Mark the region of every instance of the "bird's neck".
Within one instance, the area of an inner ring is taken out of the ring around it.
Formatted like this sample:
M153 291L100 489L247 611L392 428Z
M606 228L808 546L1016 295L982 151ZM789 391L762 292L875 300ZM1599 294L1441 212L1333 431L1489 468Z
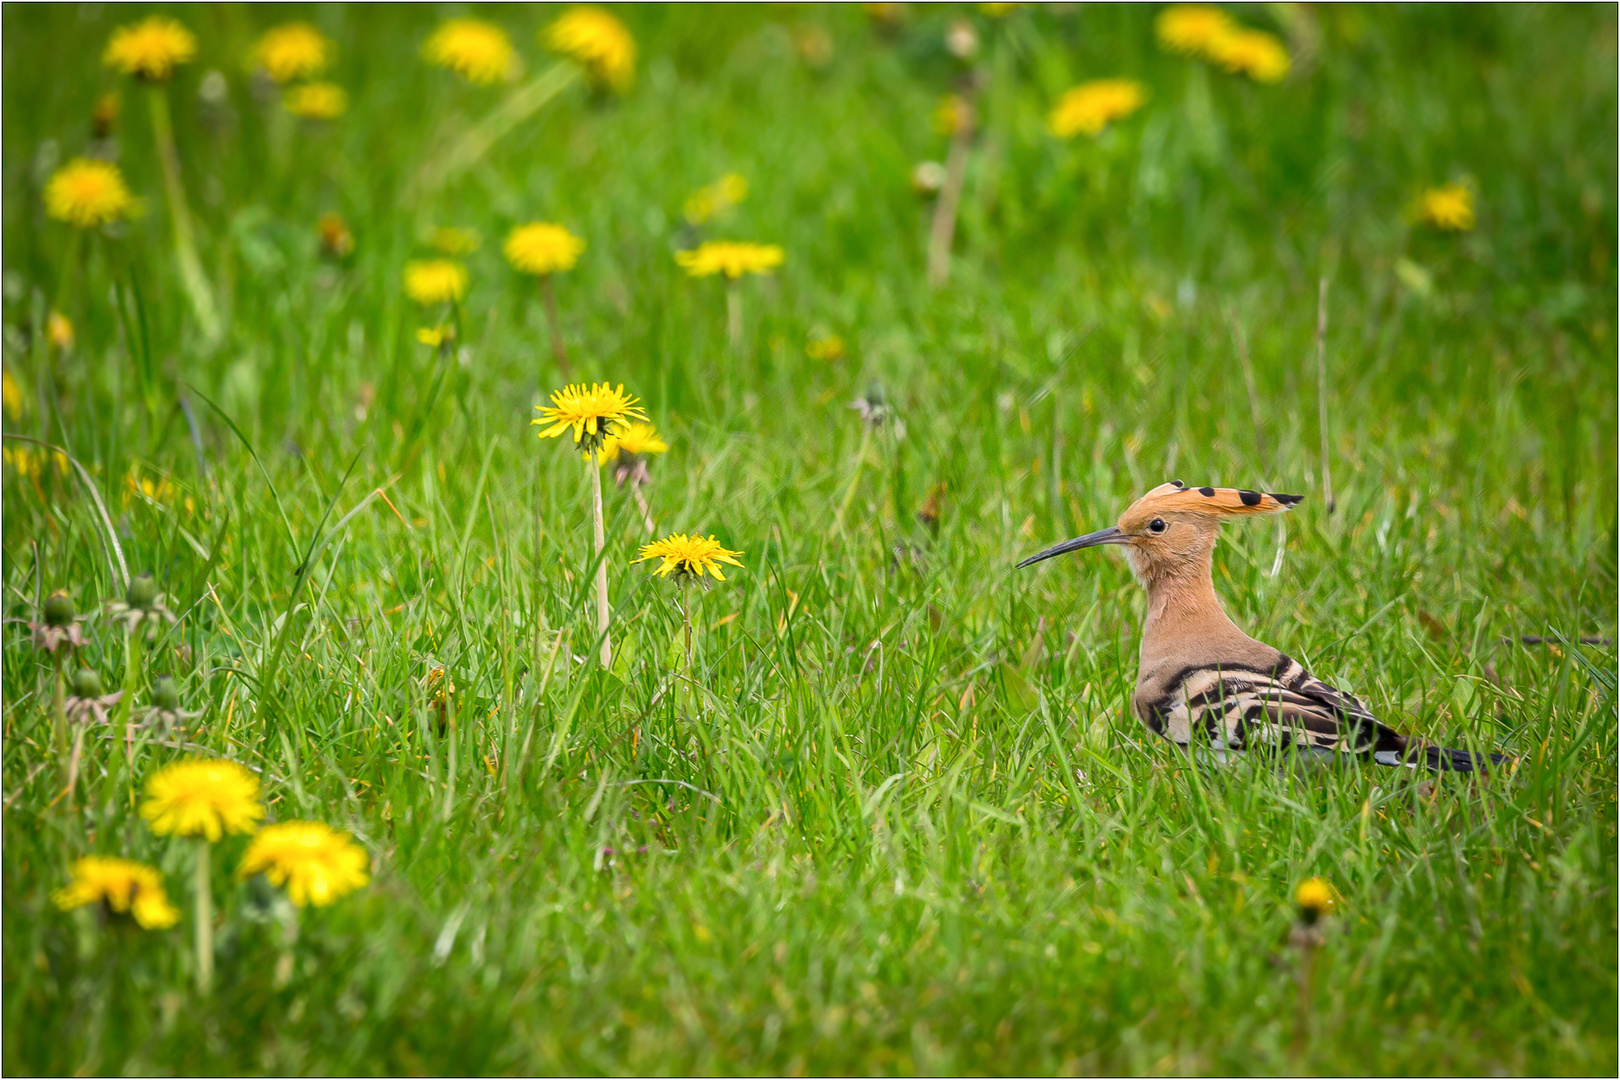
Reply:
M1206 550L1198 556L1172 566L1157 567L1145 582L1148 600L1143 632L1142 653L1144 661L1161 654L1179 650L1181 644L1190 640L1218 640L1233 634L1244 636L1223 610L1212 584L1212 551Z

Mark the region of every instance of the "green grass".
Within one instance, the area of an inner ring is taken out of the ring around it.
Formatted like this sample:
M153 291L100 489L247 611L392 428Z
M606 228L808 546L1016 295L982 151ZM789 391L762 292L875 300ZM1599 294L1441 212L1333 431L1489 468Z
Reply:
M40 331L71 249L38 197L53 162L84 152L104 41L128 9L6 6L4 19L4 363L25 401L5 429L68 448L108 504L111 536L77 476L4 474L6 613L20 620L59 585L86 611L122 592L116 559L159 575L181 620L147 655L201 712L187 738L262 771L272 818L314 817L354 831L372 855L372 885L329 908L292 912L267 886L230 877L242 838L217 855L218 985L202 999L192 983L189 845L152 836L106 743L94 746L75 810L61 800L49 735L50 676L17 623L4 636L4 1067L7 1072L1147 1072L1614 1073L1616 1060L1616 707L1614 646L1520 647L1504 637L1616 635L1616 18L1605 8L1320 9L1316 63L1280 87L1257 86L1157 50L1150 10L1081 7L978 22L988 80L947 289L923 284L928 208L910 192L911 165L946 153L928 118L956 70L940 44L949 12L921 9L889 40L856 9L625 10L641 52L632 93L601 101L576 84L433 198L407 199L407 182L504 93L461 86L415 57L440 11L306 9L336 43L353 110L328 131L282 130L239 59L277 12L186 8L201 54L170 90L201 254L228 320L219 344L200 339L178 277L142 90L125 85L117 149L146 216L87 245L65 300L79 337L71 355L50 353ZM1130 498L1169 477L1306 493L1288 522L1228 529L1215 582L1236 619L1413 734L1516 755L1515 770L1430 788L1382 769L1200 769L1128 715L1141 598L1121 560L1097 551L1016 573L1022 555L1113 519ZM579 374L626 383L672 442L646 493L660 529L712 531L748 564L698 601L694 693L681 692L675 588L626 563L645 534L627 492L607 491L616 666L593 668L587 478L577 456L532 436L531 406L556 384L538 292L500 259L506 229L537 217L567 223L591 245L557 290ZM781 273L744 283L745 348L727 350L723 289L677 270L685 196L731 170L750 180L749 198L708 234L783 244ZM187 918L168 932L140 932L50 904L73 858L95 851L155 862ZM400 287L401 268L439 224L477 228L459 362L441 370ZM1048 138L1043 113L1076 80L1120 73L1146 83L1148 107L1095 141ZM1289 895L1311 874L1342 893L1302 1005ZM1479 228L1456 237L1411 224L1406 212L1421 189L1466 174L1478 189ZM876 379L899 408L906 436L872 440L843 530L831 529L863 441L850 401ZM1338 510L1323 506L1314 352L1317 278L1329 278L1329 446ZM81 658L122 686L124 639L102 615ZM547 10L496 9L534 74ZM315 220L339 211L358 241L346 266L319 259ZM441 733L423 681L435 663L454 681L454 723ZM835 51L821 70L797 59L794 27L825 27ZM1257 380L1258 434L1231 335L1245 326ZM841 362L807 361L805 340L834 332L849 344ZM204 111L197 88L210 67L228 78L228 102ZM132 783L184 752L147 745ZM129 476L168 481L156 503L129 494Z

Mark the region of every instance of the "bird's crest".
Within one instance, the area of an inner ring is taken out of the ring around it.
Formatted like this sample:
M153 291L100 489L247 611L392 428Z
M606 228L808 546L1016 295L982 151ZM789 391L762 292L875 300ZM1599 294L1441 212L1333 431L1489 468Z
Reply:
M1201 514L1216 518L1227 516L1276 513L1289 510L1304 497L1299 495L1266 493L1244 489L1205 487L1190 488L1177 479L1161 485L1149 491L1129 507L1121 519L1121 525L1126 528L1139 517L1147 518L1166 512Z

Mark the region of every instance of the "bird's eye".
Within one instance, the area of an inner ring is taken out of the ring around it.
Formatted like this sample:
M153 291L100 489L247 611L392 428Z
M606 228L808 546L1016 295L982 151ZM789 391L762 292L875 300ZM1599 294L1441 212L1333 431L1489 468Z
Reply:
M1166 524L1162 519L1155 519L1149 524L1149 529L1156 534L1165 532Z

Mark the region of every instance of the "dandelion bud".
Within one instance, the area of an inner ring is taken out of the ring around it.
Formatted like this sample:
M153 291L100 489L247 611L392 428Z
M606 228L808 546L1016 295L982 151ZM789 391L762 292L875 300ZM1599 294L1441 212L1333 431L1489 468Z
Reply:
M98 96L94 104L92 114L92 127L94 138L104 139L110 136L118 120L121 109L120 97L114 92L107 92Z
M104 685L98 672L90 668L81 668L74 674L72 682L72 689L74 697L90 699L102 697L105 692Z
M46 624L51 627L62 628L71 625L75 616L73 604L67 593L59 589L52 593L44 602L44 613Z
M1299 909L1301 920L1307 925L1313 925L1325 914L1331 913L1335 905L1335 897L1331 886L1318 876L1301 881L1295 892L1295 902Z
M142 573L132 578L127 589L125 601L131 610L148 611L156 603L159 591L154 577L149 573Z
M180 695L178 686L174 678L169 675L159 675L152 686L152 702L157 709L167 712L177 712L180 707Z

